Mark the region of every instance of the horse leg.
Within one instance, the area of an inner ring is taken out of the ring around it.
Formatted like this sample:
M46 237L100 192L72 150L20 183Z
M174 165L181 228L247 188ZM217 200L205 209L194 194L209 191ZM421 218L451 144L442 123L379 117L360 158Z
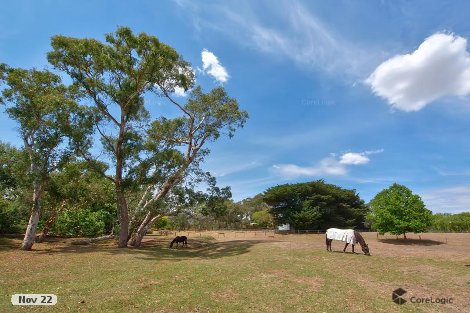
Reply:
M352 244L352 251L353 255L355 253L354 250L354 246L356 245Z
M349 244L350 243L346 243L344 248L343 251L344 252L345 252L347 247Z

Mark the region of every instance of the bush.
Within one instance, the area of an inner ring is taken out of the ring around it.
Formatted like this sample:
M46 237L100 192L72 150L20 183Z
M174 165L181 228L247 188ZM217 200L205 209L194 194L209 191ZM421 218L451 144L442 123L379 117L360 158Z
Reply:
M168 216L163 216L159 218L154 222L152 229L157 230L165 229L168 225L169 224L169 220Z
M436 231L451 232L470 232L470 212L463 212L458 214L438 213L433 215L432 220L432 230Z
M259 211L253 212L252 217L253 222L257 224L259 227L264 228L273 227L273 219L271 214L270 214L268 210L263 210Z
M9 201L4 200L0 200L0 233L16 233L21 231L20 222L21 224L21 214L17 207L16 209Z
M70 237L92 237L102 235L110 232L114 220L112 215L108 212L101 210L94 212L88 209L72 209L61 213L58 217L51 231L56 235Z

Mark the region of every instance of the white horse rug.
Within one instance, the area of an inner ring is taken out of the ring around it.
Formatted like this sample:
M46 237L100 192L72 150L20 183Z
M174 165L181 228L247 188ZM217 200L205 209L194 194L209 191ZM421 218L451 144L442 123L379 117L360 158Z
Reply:
M356 244L356 240L353 229L346 229L346 230L334 228L329 228L331 229L327 229L326 234L327 238L330 239L336 240L343 241L347 243L355 245Z

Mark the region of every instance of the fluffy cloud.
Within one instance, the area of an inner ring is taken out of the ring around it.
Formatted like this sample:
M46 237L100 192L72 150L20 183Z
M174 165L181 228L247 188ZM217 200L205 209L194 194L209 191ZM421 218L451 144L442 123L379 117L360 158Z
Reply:
M203 66L203 72L208 74L216 79L219 83L224 83L228 80L229 76L226 70L220 63L217 57L211 52L204 48L201 54Z
M362 153L347 153L343 155L342 155L340 159L340 163L342 164L349 165L357 165L369 163L370 159Z
M185 89L178 86L176 86L174 92L175 95L179 97L186 97L187 94L186 93L184 90Z
M440 98L447 96L464 96L470 94L470 55L466 50L467 42L465 38L451 34L438 33L428 37L412 54L397 55L379 65L366 81L370 86L375 94L387 100L392 107L404 111L417 111L423 108L428 104Z
M332 157L321 160L318 166L307 167L303 167L292 164L286 164L274 165L273 168L274 170L283 176L289 177L308 176L325 176L323 175L332 176L341 176L347 173L346 167L342 164L338 162L339 161Z
M381 150L369 151L358 153L349 152L341 155L339 158L334 155L323 159L317 165L304 167L293 164L286 164L274 165L273 169L280 174L287 177L310 176L345 176L348 172L348 166L355 165L360 165L367 164L370 160L367 155L384 152L382 148Z

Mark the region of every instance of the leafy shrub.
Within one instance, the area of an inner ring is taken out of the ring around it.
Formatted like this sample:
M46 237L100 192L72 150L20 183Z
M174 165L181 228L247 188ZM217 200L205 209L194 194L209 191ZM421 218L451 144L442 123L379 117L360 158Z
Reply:
M168 216L163 216L159 218L154 222L152 229L156 230L160 229L164 229L168 226L169 222L169 220Z
M19 223L21 222L21 215L18 209L11 205L9 201L4 200L0 200L0 233L15 233L20 231Z
M470 212L463 212L458 214L438 213L433 215L432 220L432 224L431 229L435 231L450 232L470 232Z
M110 232L114 219L112 215L109 212L101 210L94 212L88 209L72 209L61 213L58 217L52 231L56 235L60 236L73 237L80 236L89 237L98 236Z

